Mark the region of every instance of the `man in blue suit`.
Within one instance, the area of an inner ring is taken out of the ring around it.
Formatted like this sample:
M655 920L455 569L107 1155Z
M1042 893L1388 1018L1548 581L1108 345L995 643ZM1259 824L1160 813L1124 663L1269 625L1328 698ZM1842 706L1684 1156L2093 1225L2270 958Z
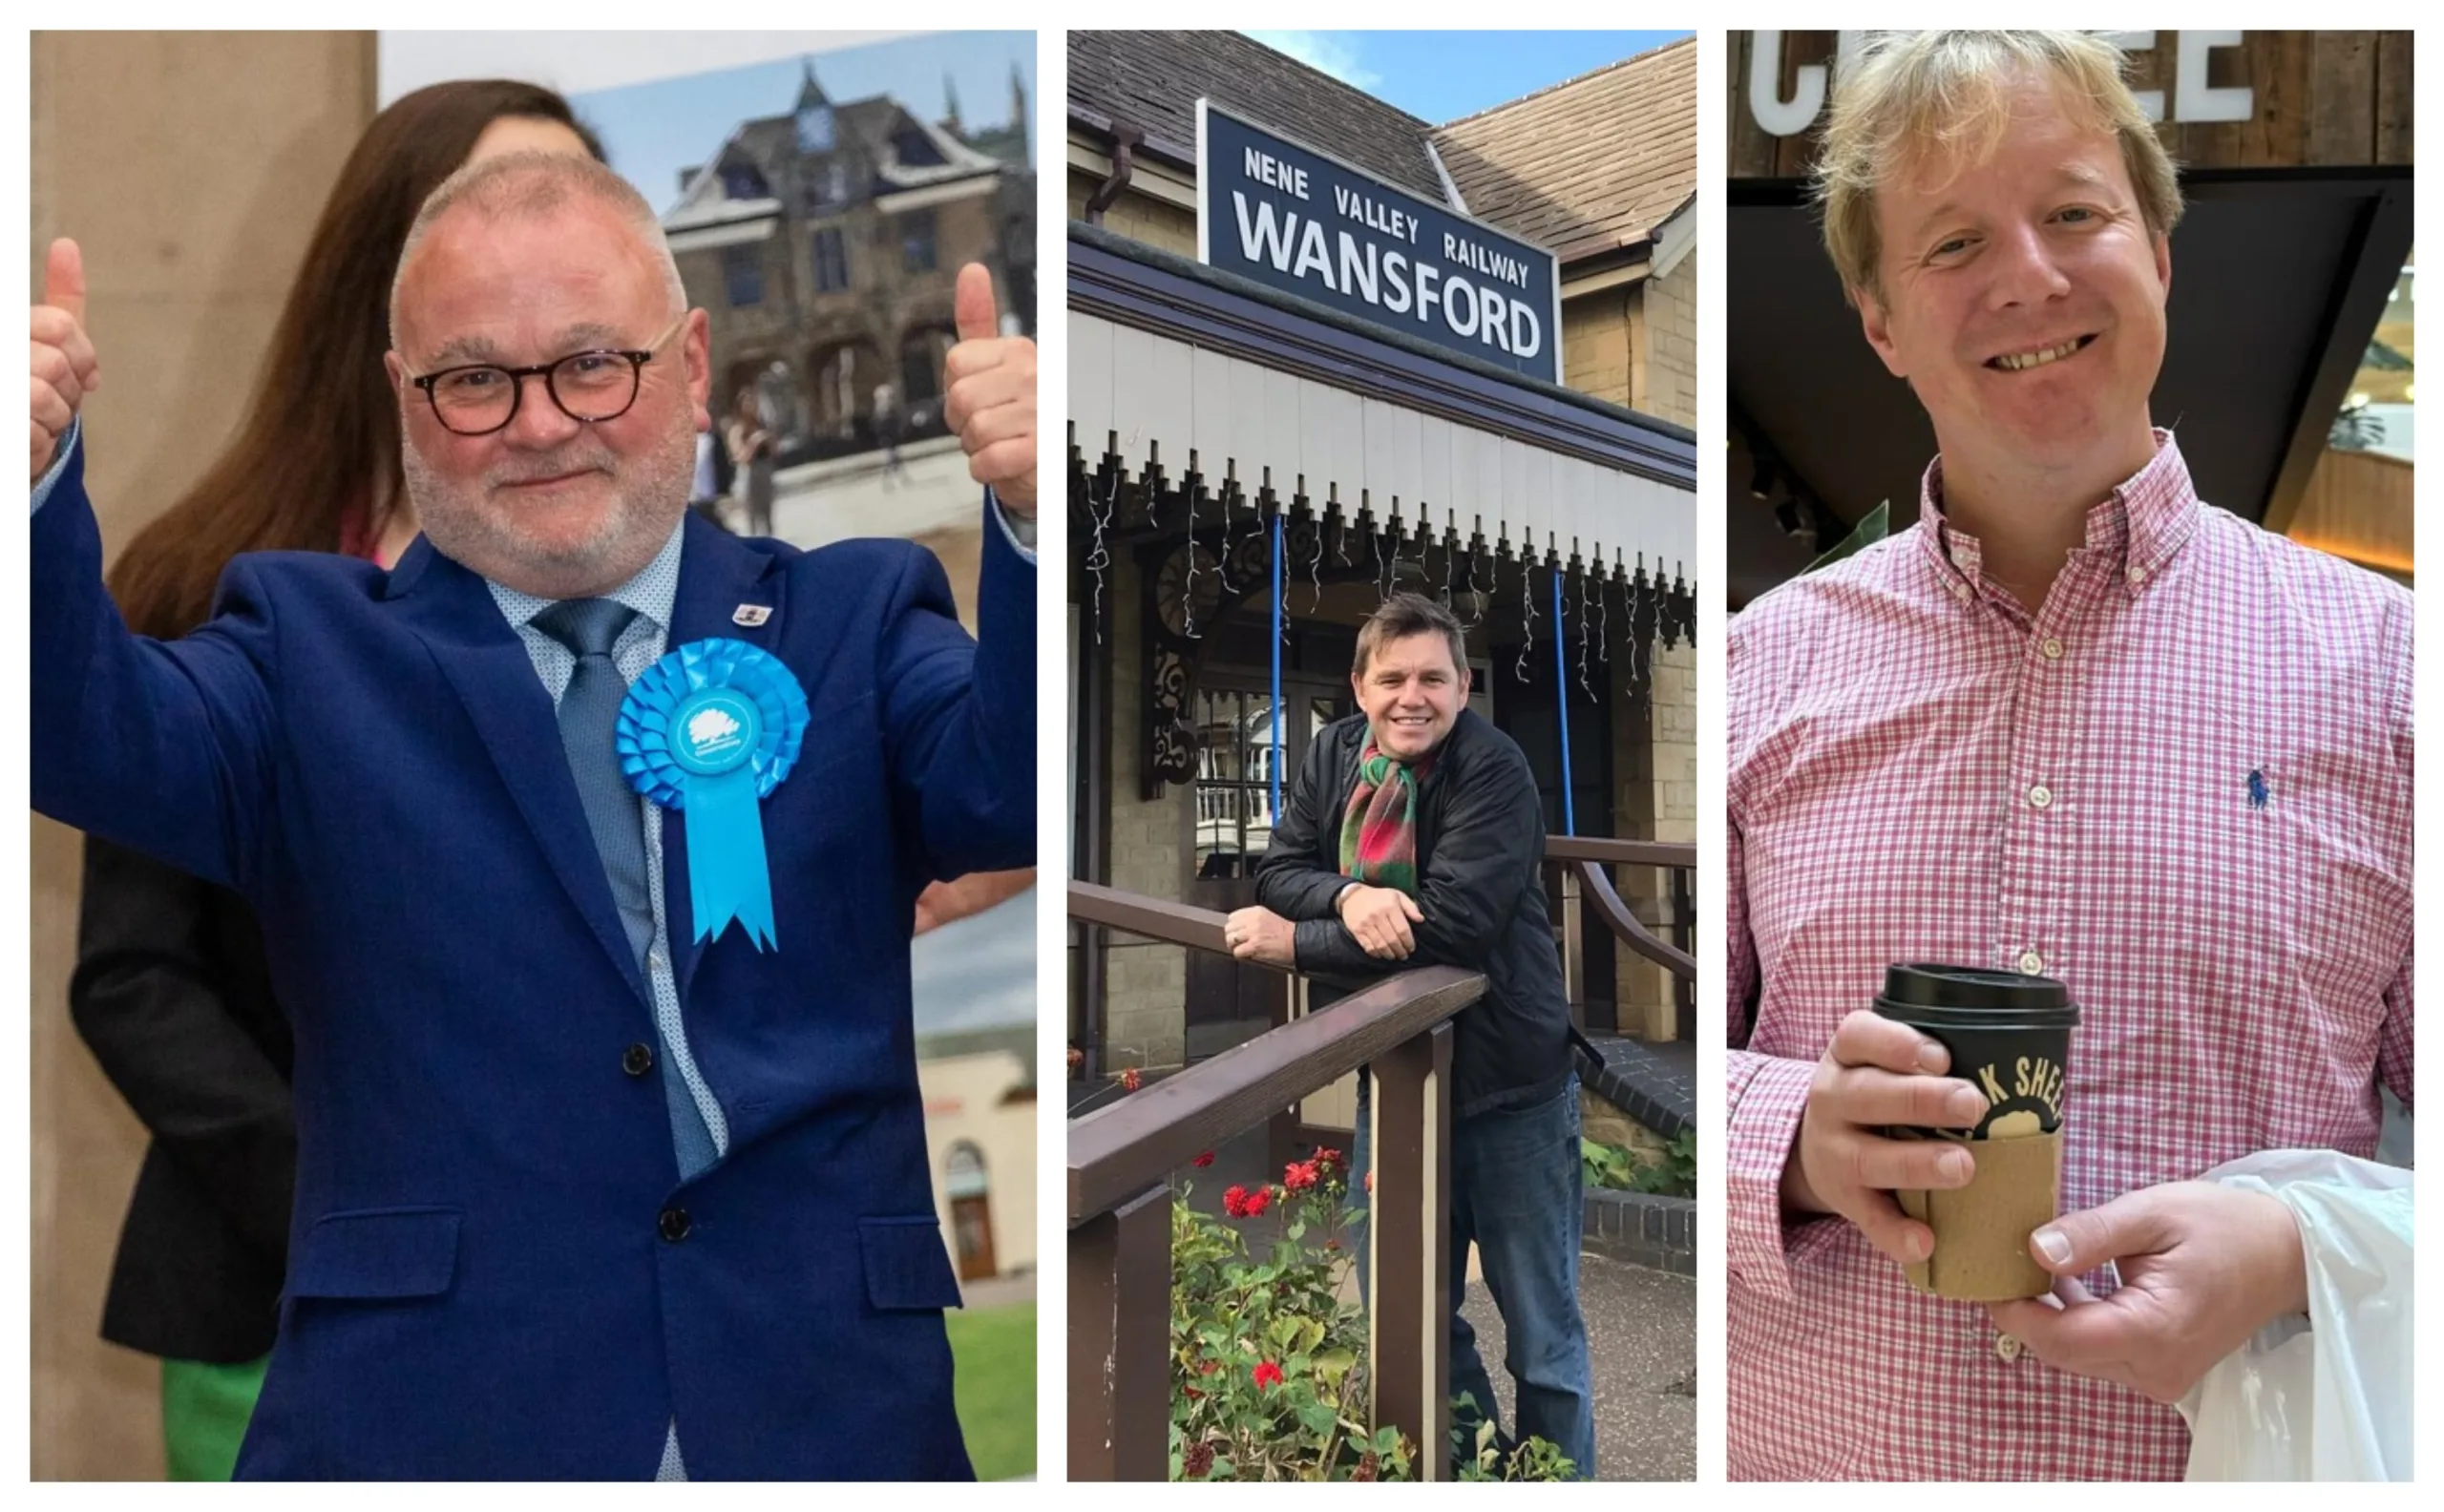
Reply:
M426 535L390 572L334 556L256 555L230 567L214 620L172 644L132 637L106 595L75 412L98 375L74 243L53 247L45 304L32 309L32 799L37 809L242 892L263 918L276 995L294 1014L299 1173L279 1340L239 1469L241 1477L505 1479L965 1477L941 1310L959 1299L935 1216L913 1045L908 949L914 898L929 880L1030 863L1034 847L1033 553L1034 347L998 335L984 270L962 270L945 410L988 496L976 642L962 632L939 564L903 542L853 541L813 552L729 537L687 514L694 434L708 426L708 318L689 309L649 205L591 159L507 156L469 167L434 193L401 254L388 367L401 405L407 479ZM748 813L762 834L773 938L697 912L689 870L715 859L710 810L664 808L630 786L611 747L631 683L666 653L726 640L757 647L803 689L809 715L793 768Z

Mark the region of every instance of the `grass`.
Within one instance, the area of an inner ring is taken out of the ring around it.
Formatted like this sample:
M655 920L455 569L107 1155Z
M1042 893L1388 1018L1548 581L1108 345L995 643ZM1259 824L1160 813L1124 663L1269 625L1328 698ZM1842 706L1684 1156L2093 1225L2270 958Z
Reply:
M973 1312L953 1311L944 1317L956 1364L955 1390L957 1409L970 1457L980 1481L1002 1480L1035 1473L1037 1450L1037 1344L1036 1303L1031 1301Z

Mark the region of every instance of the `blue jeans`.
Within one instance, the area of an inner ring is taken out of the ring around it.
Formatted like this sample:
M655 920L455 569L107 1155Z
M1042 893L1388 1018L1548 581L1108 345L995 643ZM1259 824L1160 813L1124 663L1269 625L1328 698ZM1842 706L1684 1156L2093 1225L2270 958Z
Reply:
M1506 1327L1506 1366L1514 1382L1518 1438L1543 1437L1572 1460L1581 1478L1594 1479L1595 1465L1590 1346L1577 1294L1583 1212L1578 1085L1574 1076L1564 1092L1538 1105L1491 1111L1453 1121L1449 1267L1451 1293L1450 1390L1473 1397L1478 1413L1500 1428L1496 1399L1470 1324L1462 1315L1470 1242L1478 1249L1485 1281ZM1361 1073L1352 1158L1350 1243L1364 1241L1365 1174L1371 1169L1371 1077ZM1476 1423L1455 1413L1455 1454L1473 1453ZM1366 1287L1366 1267L1359 1265L1361 1291Z

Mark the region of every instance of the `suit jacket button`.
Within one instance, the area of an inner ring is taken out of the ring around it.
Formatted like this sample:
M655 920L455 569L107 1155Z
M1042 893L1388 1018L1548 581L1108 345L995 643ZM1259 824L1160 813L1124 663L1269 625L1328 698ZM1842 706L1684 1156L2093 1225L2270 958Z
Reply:
M685 1209L673 1208L663 1210L659 1218L658 1228L661 1237L668 1242L676 1243L685 1239L692 1228L690 1217Z
M622 1068L630 1077L642 1077L653 1067L654 1060L650 1046L639 1041L627 1047L623 1054L622 1061Z

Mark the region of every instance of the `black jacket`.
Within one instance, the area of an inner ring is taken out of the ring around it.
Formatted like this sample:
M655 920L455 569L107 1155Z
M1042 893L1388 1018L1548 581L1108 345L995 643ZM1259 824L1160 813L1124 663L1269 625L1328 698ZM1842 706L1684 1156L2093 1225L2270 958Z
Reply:
M1368 731L1362 714L1337 722L1316 736L1256 870L1258 901L1296 924L1297 966L1302 973L1343 979L1380 977L1391 970L1443 963L1484 973L1489 982L1485 998L1457 1016L1453 1058L1453 1116L1545 1102L1564 1089L1572 1069L1570 1015L1542 878L1545 823L1533 773L1514 741L1464 709L1419 788L1417 904L1425 921L1412 927L1418 950L1397 967L1368 955L1339 921L1332 903L1349 880L1338 872L1338 835Z
M258 1359L272 1348L284 1276L296 1163L289 1027L272 998L259 928L242 899L145 856L88 836L77 958L69 1001L75 1027L153 1138L132 1195L106 1299L101 1333L111 1342L164 1357L229 1364Z

